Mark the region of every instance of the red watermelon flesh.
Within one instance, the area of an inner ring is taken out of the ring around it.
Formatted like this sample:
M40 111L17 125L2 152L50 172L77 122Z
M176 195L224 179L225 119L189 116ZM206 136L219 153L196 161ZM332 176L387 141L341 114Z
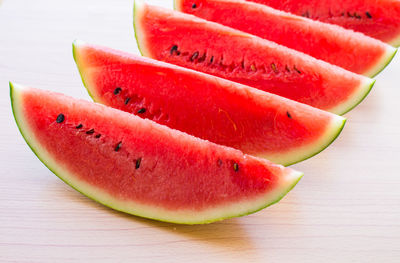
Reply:
M266 158L274 162L287 165L303 160L319 152L332 142L340 132L345 122L344 118L285 98L213 76L177 66L99 46L87 44L76 40L73 45L75 59L85 85L92 97L96 101L179 130L212 142L236 148L246 153Z
M72 98L56 93L10 84L13 113L20 131L28 144L42 162L59 177L78 191L103 204L117 210L144 217L178 223L205 223L251 213L277 202L297 183L303 174L262 159L246 155L239 151L208 142L158 124L152 121L139 118L131 114L98 104Z
M370 90L374 81L368 78L345 70L297 51L240 31L190 15L149 5L135 1L134 21L136 38L141 51L145 56L196 70L224 78L266 91L322 109L339 114L345 113L360 103Z
M325 22L342 26L342 27L354 30L396 46L400 46L400 1L396 0L307 0L247 0L249 1L263 4L298 15Z
M175 8L178 10L249 33L310 55L317 58L339 66L350 71L368 76L373 76L380 72L392 59L397 49L383 42L356 32L338 26L309 19L274 9L267 6L249 2L234 0L175 0Z

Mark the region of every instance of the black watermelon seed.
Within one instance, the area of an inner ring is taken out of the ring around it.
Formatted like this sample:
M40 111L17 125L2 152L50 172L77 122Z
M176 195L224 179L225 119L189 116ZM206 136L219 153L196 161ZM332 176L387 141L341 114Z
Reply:
M290 70L288 66L286 64L285 68L287 72L290 72Z
M368 11L365 13L368 18L371 19L372 17L372 16Z
M179 46L175 45L171 47L173 48L170 49L170 54L173 55L175 51L176 52L178 53L178 47Z
M139 169L140 167L142 158L138 158L136 161L135 165L135 169Z
M212 56L210 60L210 64L213 63L214 59L214 56Z
M301 71L296 68L296 66L292 67L294 68L294 70L300 74L301 74Z
M194 2L192 6L193 9L197 8L197 6Z
M89 135L94 133L96 131L93 129L91 129L87 131L87 132L85 133Z
M218 159L217 163L219 167L222 166L223 163L221 159Z
M361 15L360 17L357 13L354 13L354 17L357 19L361 19Z
M234 163L233 166L234 171L237 172L239 171L239 167L238 163Z
M347 16L350 17L352 17L352 14L349 12L347 12Z
M61 123L65 120L65 116L63 114L59 114L56 119L57 124L58 123Z
M117 153L119 151L122 145L122 142L119 142L115 147L114 149Z
M118 87L114 90L113 94L114 92L114 95L118 95L122 90L120 87Z
M142 109L139 109L137 113L140 114L142 114L146 112L146 109L144 108L140 108Z
M198 55L199 57L199 52L197 51L195 52L194 52L190 59L190 61L195 61L193 60L197 59Z
M124 103L125 103L126 106L129 102L130 100L129 96L128 98L126 98Z
M96 138L100 138L101 136L101 134L98 134L94 137Z
M292 119L292 117L290 113L289 112L288 110L287 113L286 113L288 118Z
M84 126L81 124L80 124L76 126L76 129L80 129Z

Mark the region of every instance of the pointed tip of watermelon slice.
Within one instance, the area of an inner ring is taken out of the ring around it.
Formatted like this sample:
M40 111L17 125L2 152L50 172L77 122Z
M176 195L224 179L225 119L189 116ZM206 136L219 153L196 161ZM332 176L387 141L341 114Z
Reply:
M10 95L11 95L13 90L17 85L11 81L9 81Z
M20 131L24 138L26 138L25 137L21 130L20 123L18 120L18 113L19 111L17 107L16 106L16 102L18 101L20 93L25 89L27 89L27 88L21 85L11 81L9 81L10 97L11 105L14 118Z
M150 52L146 49L146 45L144 39L145 34L143 32L145 31L141 29L141 19L145 12L146 4L141 0L134 0L133 15L133 23L135 35L136 40L139 51L141 55L149 57L150 56Z
M180 223L185 224L191 224L189 225L198 224L206 224L237 217L240 217L252 214L260 211L281 201L299 182L303 177L304 173L292 169L291 173L287 174L286 176L282 177L281 187L278 188L272 193L265 198L260 201L256 201L254 203L260 202L260 205L255 209L249 210L239 215L233 216L229 216L217 218L201 222L191 222L189 221ZM254 201L250 201L253 203ZM233 208L236 209L238 208Z
M74 61L78 64L78 57L77 53L80 45L84 44L83 41L82 41L75 39L72 44L72 48Z
M398 35L388 42L388 44L392 45L394 47L399 47L400 45L400 34L398 34Z
M258 157L266 158L272 162L281 164L285 166L289 166L303 161L309 159L314 156L318 154L327 148L338 138L345 126L347 119L341 116L333 115L331 122L326 128L324 134L319 137L319 139L308 145L303 146L298 148L294 151L289 152L288 154L281 154L276 156L276 158L270 154L268 156L260 156ZM298 157L301 156L301 158Z
M13 98L15 99L18 94L19 94L21 90L25 89L26 87L23 86L17 83L10 81L9 82L10 94L11 102L13 102Z
M9 81L10 95L11 106L14 119L18 129L23 138L36 157L51 171L55 173L51 166L44 162L44 157L40 155L41 148L35 143L34 138L28 127L27 123L21 112L21 97L23 92L29 88L14 82Z
M371 77L371 78L376 76L381 72L388 66L395 56L397 52L398 49L389 45L385 45L387 46L384 54L381 58L379 62L375 64L376 65L367 72L363 74L366 76Z
M369 77L364 77L363 81L361 83L358 87L356 91L352 94L350 98L345 101L345 103L340 104L334 108L328 109L328 111L338 115L343 115L348 112L350 111L360 104L368 95L372 89L376 81L375 79L367 78Z
M87 88L88 86L87 80L88 78L84 75L85 73L80 69L84 68L83 62L80 56L80 48L85 46L86 44L87 43L81 40L75 39L72 44L72 47L73 57L78 69L81 79L81 80L89 95L92 99L95 99L93 95L89 89Z

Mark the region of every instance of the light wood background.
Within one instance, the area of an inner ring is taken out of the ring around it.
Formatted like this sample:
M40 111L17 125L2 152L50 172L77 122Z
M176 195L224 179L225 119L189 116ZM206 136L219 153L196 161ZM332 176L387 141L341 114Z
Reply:
M347 115L348 122L339 139L329 148L317 156L293 167L304 172L305 176L294 190L277 205L252 215L208 225L188 226L156 222L112 211L86 198L63 183L46 168L30 150L19 133L13 119L10 105L8 80L44 89L59 91L77 97L90 99L83 87L72 57L71 44L75 38L137 53L132 24L132 0L58 0L3 0L0 6L0 171L0 262L292 262L400 262L400 112L399 108L400 90L400 62L399 55L377 79L377 83L370 95L360 106ZM171 8L172 0L147 1Z

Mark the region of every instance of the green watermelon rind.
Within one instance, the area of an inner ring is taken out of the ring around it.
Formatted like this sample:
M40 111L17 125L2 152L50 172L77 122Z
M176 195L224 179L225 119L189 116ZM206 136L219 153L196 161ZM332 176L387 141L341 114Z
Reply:
M140 44L144 42L145 41L141 41L141 35L145 35L142 33L141 34L140 26L137 22L136 24L136 20L139 16L138 11L143 6L143 2L140 0L134 0L133 15L133 25L134 27L135 37L137 44L138 49L142 56L150 57L150 52L149 52Z
M329 147L339 136L344 128L347 121L347 119L339 116L333 120L331 124L331 128L326 131L325 133L329 135L322 136L321 138L329 138L329 140L325 140L322 144L318 144L319 147L316 146L316 144L312 144L313 148L317 149L317 150L313 152L311 150L307 150L307 152L311 152L308 156L305 156L302 160L294 162L283 162L279 159L269 158L272 162L279 163L285 166L289 166L309 159L317 155ZM293 155L298 154L302 151L295 151L290 154ZM265 158L267 158L261 155L257 155L257 157ZM323 145L324 146L319 146L319 145ZM286 158L289 159L293 159L291 158Z
M360 90L352 94L353 98L349 100L348 99L346 103L343 103L331 109L329 109L329 111L339 115L343 115L349 112L358 106L368 95L371 91L373 87L375 84L376 80L365 77L363 82L359 85L358 90Z
M73 58L76 64L79 65L77 51L77 46L78 46L82 43L83 43L82 41L75 39L72 44ZM86 79L78 66L78 69L81 80L90 97L95 101L96 101L95 97L94 96L88 88L88 84L85 79Z
M34 142L34 140L30 138L29 132L25 131L25 129L23 129L23 124L20 123L22 122L19 117L18 119L19 114L17 113L17 109L15 101L16 96L16 89L19 88L18 85L11 82L9 82L10 92L10 97L13 116L16 123L18 129L28 146L35 155L45 166L47 168L60 179L65 183L83 195L87 196L87 195L74 186L62 177L58 175L58 174L53 167L46 162L44 157L40 155L39 151L40 151L39 147L35 147L32 142ZM91 198L94 200L96 199Z
M394 47L399 47L400 45L400 33L399 35L388 42L388 44L392 45Z
M387 49L386 50L385 55L383 55L379 62L378 62L367 72L364 75L372 78L376 76L384 70L391 62L395 56L398 50L398 48L393 47L389 45L387 45Z
M292 190L304 174L293 170L289 173L282 177L282 180L278 187L261 198L248 200L226 206L222 206L202 212L192 211L194 210L180 212L170 211L148 205L143 205L132 202L123 201L116 199L101 189L90 185L83 181L78 179L71 175L66 167L62 167L53 160L50 154L44 149L40 145L35 139L33 134L25 123L24 117L19 113L18 104L19 90L23 87L10 82L10 96L13 115L19 130L24 139L30 148L40 161L52 172L63 181L77 191L95 201L114 210L150 219L172 223L181 224L205 224L231 218L243 216L254 213L278 202L291 190ZM227 207L227 212L224 214L220 212ZM216 216L211 216L207 217L208 214L216 214ZM250 208L246 210L242 209L245 206ZM239 213L236 211L243 210ZM202 217L198 216L199 212Z

